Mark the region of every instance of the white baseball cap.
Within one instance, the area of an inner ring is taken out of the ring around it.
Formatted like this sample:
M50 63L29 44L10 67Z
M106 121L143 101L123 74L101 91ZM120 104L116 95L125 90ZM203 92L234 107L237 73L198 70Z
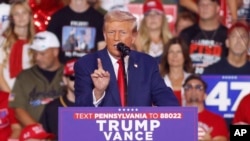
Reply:
M59 40L58 39L54 33L47 31L41 31L43 32L38 32L35 36L33 41L30 47L32 49L38 51L43 51L49 48L59 48L60 46Z

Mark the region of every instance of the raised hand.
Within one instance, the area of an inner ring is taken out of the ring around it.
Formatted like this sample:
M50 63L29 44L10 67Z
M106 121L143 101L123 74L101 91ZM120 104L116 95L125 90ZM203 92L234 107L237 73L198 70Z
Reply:
M100 57L99 59L98 57L97 62L98 67L91 75L91 77L94 84L94 93L97 100L103 95L110 81L110 74L109 72L104 70L102 64Z

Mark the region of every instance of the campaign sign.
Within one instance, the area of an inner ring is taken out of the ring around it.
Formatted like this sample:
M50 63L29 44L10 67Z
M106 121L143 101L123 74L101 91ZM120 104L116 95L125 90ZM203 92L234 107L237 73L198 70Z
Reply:
M62 141L107 141L161 141L165 140L174 141L180 141L184 140L191 141L197 141L197 137L198 133L197 128L198 119L197 114L197 108L193 107L128 107L124 108L118 107L100 107L96 108L88 107L72 107L70 108L59 108L59 140Z
M164 4L163 6L165 14L169 24L169 27L172 33L174 33L174 25L176 21L178 12L177 9L177 5ZM143 4L135 3L130 3L132 4L128 4L128 8L131 13L133 13L133 15L137 18L138 24L138 26L141 21L144 15L143 14Z
M207 95L208 93L205 103L206 106L209 110L221 115L225 118L232 118L234 117L234 113L243 97L250 93L250 76L240 75L211 75L203 75L202 77L206 82L208 84Z

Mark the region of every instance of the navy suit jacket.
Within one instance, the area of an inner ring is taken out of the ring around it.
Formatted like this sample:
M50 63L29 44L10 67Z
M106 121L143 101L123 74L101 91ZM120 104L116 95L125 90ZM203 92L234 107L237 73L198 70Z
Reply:
M131 51L129 55L129 60L127 73L128 77L127 98L127 106L152 106L152 104L159 106L178 106L178 102L172 90L168 87L166 85L159 72L158 65L154 58L146 54L133 51ZM97 67L97 58L101 59L104 70L110 72L110 81L108 86L105 92L105 96L99 106L121 106L120 98L119 94L117 81L113 66L109 56L106 48L96 52L82 57L76 62L74 67L75 73L75 86L76 106L93 106L93 94L92 94L94 86L91 77L91 75Z

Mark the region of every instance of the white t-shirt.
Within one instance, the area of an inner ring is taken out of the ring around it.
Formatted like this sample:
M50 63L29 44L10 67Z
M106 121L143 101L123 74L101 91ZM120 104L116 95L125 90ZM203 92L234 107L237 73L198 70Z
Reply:
M7 59L7 63L5 64L3 64L5 59L6 59L6 55L3 49L3 45L6 39L2 36L0 36L0 64L2 64L4 66L3 71L3 75L5 80L10 88L11 89L12 89L16 78L10 78L9 67L9 59ZM29 54L29 45L27 44L25 44L23 48L22 63L23 70L24 69L26 69L31 67L31 56Z
M172 89L173 87L171 82L167 74L163 77L163 78L166 85ZM181 88L181 96L182 100L181 105L185 105L186 103L184 97L184 90L185 89ZM187 77L191 75L190 73L184 72L184 78L182 83L183 85Z

